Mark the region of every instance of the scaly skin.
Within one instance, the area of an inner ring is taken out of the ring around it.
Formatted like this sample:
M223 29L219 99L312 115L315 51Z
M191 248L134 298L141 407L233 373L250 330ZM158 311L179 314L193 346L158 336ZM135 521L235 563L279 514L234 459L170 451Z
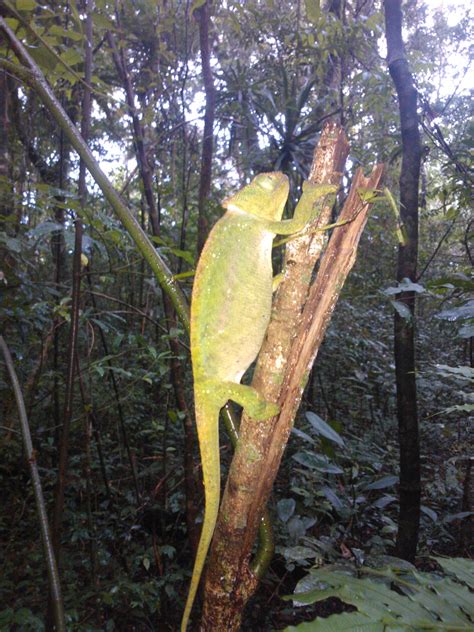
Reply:
M267 401L252 387L240 384L241 378L258 354L270 319L272 295L272 242L275 234L290 234L302 230L319 212L318 200L336 189L330 185L304 185L303 194L292 220L280 221L289 190L288 178L280 172L256 175L252 183L224 202L227 211L213 228L202 252L196 271L191 304L191 349L194 383L196 420L203 472L205 495L204 520L189 591L181 625L181 632L185 632L216 523L220 497L220 468L218 427L220 410L230 398L241 405L250 416L256 419L267 419L278 413L278 405Z

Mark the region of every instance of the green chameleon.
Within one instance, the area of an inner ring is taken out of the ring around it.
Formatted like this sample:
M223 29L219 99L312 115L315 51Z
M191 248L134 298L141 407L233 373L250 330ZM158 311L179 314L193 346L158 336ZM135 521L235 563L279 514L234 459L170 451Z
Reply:
M240 384L240 379L259 353L270 318L272 298L272 242L276 234L289 235L300 231L318 215L320 206L317 202L327 194L336 192L336 186L304 183L302 196L292 220L281 220L289 189L288 178L280 172L258 174L252 182L223 203L226 212L213 228L202 252L196 271L191 304L191 349L194 383L195 409L205 492L205 509L203 525L180 632L185 632L216 523L220 497L219 412L229 399L241 405L252 418L263 420L279 413L278 405L267 401L252 387Z

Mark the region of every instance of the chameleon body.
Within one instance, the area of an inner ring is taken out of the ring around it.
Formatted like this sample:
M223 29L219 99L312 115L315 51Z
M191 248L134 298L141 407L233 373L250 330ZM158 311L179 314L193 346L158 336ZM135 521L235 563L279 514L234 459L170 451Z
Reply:
M203 250L196 271L191 304L191 349L194 384L195 410L205 492L205 507L203 524L189 591L180 630L185 632L216 523L220 496L219 415L221 409L229 399L239 403L253 419L267 419L280 411L277 405L266 400L252 387L240 384L240 380L259 352L271 316L272 288L272 241L276 234L288 235L302 230L318 213L317 200L335 190L335 186L304 184L302 197L291 220L281 220L289 189L288 178L280 172L258 174L250 184L222 204L227 211L211 231Z

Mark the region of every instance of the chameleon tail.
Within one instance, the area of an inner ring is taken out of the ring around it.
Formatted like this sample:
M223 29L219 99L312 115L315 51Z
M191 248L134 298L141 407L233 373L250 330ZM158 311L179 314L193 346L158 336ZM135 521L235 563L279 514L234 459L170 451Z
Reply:
M205 496L205 506L203 523L189 590L181 625L181 632L186 632L186 630L209 548L213 535L218 513L220 496L220 468L219 445L219 419L220 405L212 401L212 393L201 395L196 391L195 398L196 421L200 448Z

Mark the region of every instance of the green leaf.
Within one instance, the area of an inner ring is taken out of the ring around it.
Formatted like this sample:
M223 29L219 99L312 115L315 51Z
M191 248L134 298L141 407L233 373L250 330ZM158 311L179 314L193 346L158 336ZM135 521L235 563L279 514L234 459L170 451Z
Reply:
M313 23L318 23L321 13L319 0L305 0L306 15L309 21Z
M403 571L399 568L373 569L365 567L357 571L371 577L353 577L349 566L347 572L316 569L298 583L292 600L300 603L311 604L331 596L336 597L358 609L357 613L337 615L292 627L286 629L327 632L336 632L340 630L367 630L371 629L395 632L418 632L422 630L442 630L449 632L472 630L472 619L474 612L472 596L467 587L448 578L442 578L435 575L411 570ZM451 569L457 578L459 574L468 586L473 586L473 562L469 560L458 560L451 564ZM309 585L315 587L302 593L298 587ZM442 557L438 562L442 565L444 561ZM373 628L369 626L384 626Z
M8 249L12 252L21 253L23 249L23 245L21 240L17 238L7 236L3 231L0 235L0 243L4 243Z
M83 37L82 33L79 33L71 29L68 30L64 29L58 25L55 24L48 28L48 33L55 35L62 38L77 41L82 41Z
M289 519L294 513L296 505L295 499L291 498L281 499L277 504L277 512L278 516L281 521L286 523Z
M436 368L439 373L445 377L455 377L460 378L464 380L474 381L474 369L468 366L452 367L451 366L438 364Z
M293 434L301 439L310 443L314 445L315 441L311 436L297 428L293 427L291 431L292 433Z
M438 521L438 517L437 513L430 508L423 505L421 505L420 510L426 515L434 522L436 523Z
M435 290L438 288L447 288L449 289L458 288L468 293L474 289L474 280L462 273L457 273L426 282L427 287L431 290Z
M109 30L117 30L117 26L115 22L107 16L102 14L97 13L93 13L93 17L92 17L94 25L97 27L103 28Z
M298 452L291 457L300 464L310 468L315 469L321 472L335 474L342 474L343 470L339 467L329 462L326 456L321 455L317 455L311 452L304 451L302 452Z
M397 237L398 243L403 246L406 246L408 242L408 237L406 227L403 222L401 218L399 206L396 202L390 190L386 186L384 189L384 197L388 202L397 222L395 230Z
M74 20L78 28L82 33L82 22L75 0L68 0L68 5L71 10Z
M345 613L340 615L332 615L323 619L317 619L311 622L306 622L296 626L290 626L285 628L285 632L291 632L297 630L300 632L389 632L384 623L373 623L366 617L358 613Z
M83 55L72 47L71 46L68 50L60 55L61 60L66 66L71 67L82 62L83 60Z
M405 292L410 292L421 293L425 292L425 288L420 284L412 282L407 278L404 278L403 281L398 283L398 286L387 288L382 292L388 296L398 294Z
M41 223L33 229L27 233L28 237L35 239L41 237L47 236L54 232L63 231L64 229L64 225L60 223L51 221L46 221Z
M0 624L5 626L8 624L12 622L14 616L14 612L12 608L7 608L4 610L0 611Z
M194 266L195 262L195 258L194 257L189 251L176 248L170 248L169 251L174 255L178 257L183 259L187 263L192 266Z
M460 306L449 309L435 314L435 318L452 322L459 320L474 318L474 300L472 300Z
M295 546L293 547L287 547L283 548L282 552L284 556L287 560L294 561L299 561L311 559L318 557L319 553L311 548L303 546Z
M470 404L466 403L461 405L456 405L449 407L446 408L441 411L442 412L447 414L453 412L467 412L469 413L474 411L474 404Z
M170 545L164 545L159 547L160 549L160 553L170 559L173 559L176 555L176 548Z
M394 496L384 494L381 498L377 499L373 504L372 502L372 506L382 509L389 505L397 500L398 499Z
M410 309L406 304L399 301L392 300L390 302L399 315L406 320L411 320L412 316L411 310Z
M448 573L455 576L457 580L466 584L470 587L474 587L474 561L466 558L452 558L436 557L434 558L443 569Z
M343 508L343 504L339 498L331 488L327 486L321 488L321 491L327 499L331 504L337 511L342 509Z
M461 328L459 329L458 333L458 337L467 339L468 338L474 337L474 322L468 322L464 324L463 324Z
M13 30L18 33L19 29L21 33L21 28L22 28L20 23L17 19L8 17L7 18L6 16L5 21L9 27Z
M384 477L365 486L364 490L384 489L392 486L398 483L399 479L397 476L390 475Z
M16 0L15 2L16 8L20 11L30 11L34 10L37 6L37 2L34 0Z
M310 423L312 427L318 434L323 436L333 442L342 447L344 447L344 441L340 435L328 424L316 414L310 411L308 411L305 416Z
M450 514L446 516L443 520L443 522L448 524L453 521L462 520L466 518L474 515L474 511L464 511L466 512L461 512L454 514Z
M36 46L27 46L26 48L32 57L46 74L53 71L56 68L57 60L53 53L43 46L40 47Z

